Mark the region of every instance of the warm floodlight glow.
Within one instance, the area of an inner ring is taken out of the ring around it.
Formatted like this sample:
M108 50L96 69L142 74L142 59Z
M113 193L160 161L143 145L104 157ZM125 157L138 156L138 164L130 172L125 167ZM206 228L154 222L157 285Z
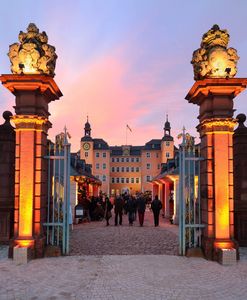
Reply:
M228 67L228 55L226 51L220 50L219 49L212 51L210 54L209 60L209 64L211 68L211 76L209 77L215 77L217 78L222 77L226 77L226 70Z
M17 243L19 247L28 247L33 246L34 242L33 240L17 240Z

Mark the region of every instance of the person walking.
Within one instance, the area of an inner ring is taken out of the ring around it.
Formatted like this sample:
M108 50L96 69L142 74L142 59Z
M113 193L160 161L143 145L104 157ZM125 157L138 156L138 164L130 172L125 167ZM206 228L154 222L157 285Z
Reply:
M134 213L136 208L135 207L135 202L133 198L131 197L133 196L129 196L129 197L127 201L127 207L128 215L129 225L131 226L133 225L134 217Z
M113 206L108 197L106 197L105 200L105 212L106 226L109 226L109 220L112 216L111 209L112 211Z
M144 218L146 206L146 202L143 196L143 194L140 194L137 200L137 209L138 213L139 221L140 226L142 227L144 222Z
M162 208L162 204L160 200L159 200L157 195L156 195L154 200L153 200L151 204L151 208L153 212L154 218L154 223L155 227L159 226L159 217L160 211Z
M122 218L124 202L123 198L119 195L118 195L115 200L114 207L115 205L114 209L115 217L115 226L117 226L118 224L118 218L119 220L119 225L123 225L122 224Z

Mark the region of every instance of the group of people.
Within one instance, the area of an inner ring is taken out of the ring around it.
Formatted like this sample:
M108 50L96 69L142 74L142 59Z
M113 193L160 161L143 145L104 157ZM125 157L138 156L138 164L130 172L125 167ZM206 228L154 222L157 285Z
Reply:
M122 225L122 218L123 212L124 210L127 215L128 213L128 217L129 225L132 226L134 221L136 220L136 213L138 212L139 223L141 227L143 226L146 207L146 201L142 194L138 194L136 198L130 195L126 194L122 196L117 196L115 199L115 205L114 209L115 217L115 226L120 225ZM154 223L155 227L159 226L159 219L160 211L162 208L162 204L157 195L156 195L154 199L151 203L151 210L153 211L154 219Z
M140 193L135 196L124 193L126 194L116 196L116 197L110 199L104 195L98 198L94 198L90 201L88 200L83 202L84 216L89 220L106 220L106 226L109 226L109 221L112 216L112 210L114 206L115 222L115 226L122 225L123 215L124 214L128 215L128 221L130 226L133 226L133 222L136 221L137 215L138 214L139 223L141 227L143 226L147 202L146 199L142 193ZM151 209L153 213L154 219L154 223L155 227L159 225L159 219L160 211L162 208L162 204L157 195L151 203Z

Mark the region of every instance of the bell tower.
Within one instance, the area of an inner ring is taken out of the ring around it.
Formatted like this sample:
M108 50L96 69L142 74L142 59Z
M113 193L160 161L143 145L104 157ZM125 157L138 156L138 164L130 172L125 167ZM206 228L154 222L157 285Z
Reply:
M93 140L91 136L91 126L88 120L88 115L87 117L87 121L85 124L84 131L84 135L81 139L80 155L80 159L84 159L85 160L87 164L89 164L93 165Z
M166 163L168 158L169 159L170 159L174 157L174 141L172 136L171 135L171 126L169 121L168 120L168 115L166 115L166 121L164 125L164 135L161 142L161 163Z

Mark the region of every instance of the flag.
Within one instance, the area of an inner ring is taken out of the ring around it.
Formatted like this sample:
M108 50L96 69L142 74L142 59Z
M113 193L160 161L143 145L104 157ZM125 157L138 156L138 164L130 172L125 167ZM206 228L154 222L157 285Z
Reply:
M128 124L126 126L130 131L131 133L132 131Z

